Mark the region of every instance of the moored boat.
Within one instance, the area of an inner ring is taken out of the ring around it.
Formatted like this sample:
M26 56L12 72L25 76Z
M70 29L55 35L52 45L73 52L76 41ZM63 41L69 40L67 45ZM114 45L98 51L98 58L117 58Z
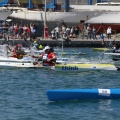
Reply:
M92 100L97 99L120 99L120 88L117 88L113 89L65 89L51 90L47 90L47 96L49 100L54 101L69 100L89 100L94 99Z

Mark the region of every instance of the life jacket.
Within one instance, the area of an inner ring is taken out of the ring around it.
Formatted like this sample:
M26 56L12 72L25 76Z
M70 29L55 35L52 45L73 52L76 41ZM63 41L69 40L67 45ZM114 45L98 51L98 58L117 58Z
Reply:
M52 58L52 54L53 55L55 54L52 52L49 54L43 54L42 57L43 65L46 66L55 66L55 62L57 61L53 60L49 62L47 60Z
M12 56L18 59L22 59L25 54L23 50L14 50L14 56Z

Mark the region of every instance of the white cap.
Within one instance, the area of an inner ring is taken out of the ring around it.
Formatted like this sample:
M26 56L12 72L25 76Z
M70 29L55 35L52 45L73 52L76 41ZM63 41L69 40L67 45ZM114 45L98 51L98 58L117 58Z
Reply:
M47 45L44 49L44 51L51 48L49 46L48 47Z

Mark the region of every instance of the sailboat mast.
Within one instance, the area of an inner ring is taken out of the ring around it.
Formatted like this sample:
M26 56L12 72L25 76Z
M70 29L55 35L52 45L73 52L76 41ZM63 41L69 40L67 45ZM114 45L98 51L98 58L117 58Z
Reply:
M46 0L45 0L45 4L44 2L45 6L44 15L44 40L46 37L45 33L46 21Z
M46 0L45 1L45 12L44 16L45 14L44 19L44 25L46 25Z

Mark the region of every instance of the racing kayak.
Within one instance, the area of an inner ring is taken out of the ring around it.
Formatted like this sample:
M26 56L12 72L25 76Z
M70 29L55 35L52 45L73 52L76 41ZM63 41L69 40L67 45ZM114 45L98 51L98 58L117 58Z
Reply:
M112 56L112 60L117 61L119 61L120 59L120 53L103 53L106 55L111 55Z
M54 101L69 100L84 100L99 99L120 99L120 88L116 89L116 88L114 89L65 89L51 90L47 90L47 96L49 100Z
M56 67L55 65L56 71L58 69L64 71L74 71L89 70L116 70L118 69L114 66L116 65L110 64L93 64L79 63L81 64L77 63L79 64L75 63L77 64L71 64L73 63L69 64L71 63L65 64L67 63L63 64L65 63L61 64L56 64Z
M112 64L94 64L78 63L67 63L68 58L67 60L67 58L62 58L58 59L58 60L55 66L54 67L55 70L58 71L68 71L75 72L73 71L77 72L85 70L117 70L117 68ZM18 67L33 68L39 68L39 67L44 69L49 68L51 69L51 66L47 66L46 68L46 66L42 67L44 66L39 66L35 64L34 63L35 59L27 56L28 57L24 57L21 59L14 58L12 57L8 57L0 56L0 67ZM52 68L53 70L53 67Z
M91 49L95 52L96 51L110 51L112 49L108 48L93 48Z
M50 66L43 66L45 67L41 66L38 66L33 63L37 60L36 59L29 56L25 56L21 59L19 59L12 57L8 57L0 56L0 67L3 67L1 68L5 67L9 68L7 67L16 67L31 68L45 68L43 69L50 68L48 69L54 68ZM57 64L66 63L68 60L68 58L58 58L56 61ZM54 67L55 68L55 65Z
M120 56L120 53L103 53L106 55L111 55Z

